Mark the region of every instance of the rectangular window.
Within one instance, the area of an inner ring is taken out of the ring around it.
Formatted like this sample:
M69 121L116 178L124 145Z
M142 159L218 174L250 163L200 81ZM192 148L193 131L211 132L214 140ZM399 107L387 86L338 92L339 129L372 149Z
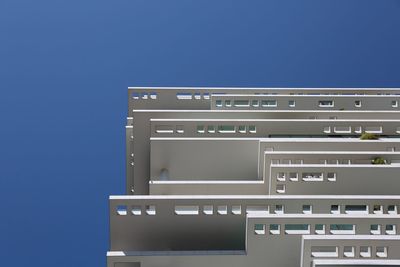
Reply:
M319 172L314 172L316 173L302 173L302 180L305 181L323 181L323 173Z
M192 98L192 94L190 93L177 93L176 95L178 100L191 100Z
M355 225L349 224L331 224L330 227L330 233L333 234L341 235L342 234L355 234Z
M351 133L351 127L349 126L335 126L334 128L334 132L337 133Z
M308 224L285 224L285 233L288 234L310 234L310 225Z
M216 100L216 107L222 107L222 100Z
M368 214L368 206L366 205L345 205L345 213L350 214Z
M289 107L295 107L295 100L289 100L288 103Z
M201 98L201 94L200 93L196 93L195 92L194 97L196 100L200 100Z
M376 249L376 256L379 258L387 258L388 256L388 251L387 247L377 246Z
M262 100L261 104L263 108L264 107L277 107L277 101L275 100Z
M334 101L332 100L323 100L319 101L319 107L334 107Z
M249 107L249 100L234 100L234 106L237 107Z
M368 133L378 133L378 134L383 132L382 127L383 126L366 126L365 128L365 132Z
M314 246L312 247L311 248L311 253L312 257L320 258L333 257L338 257L338 247L334 246Z
M391 106L394 107L398 107L398 101L396 100L392 100L391 102Z
M203 99L208 100L210 99L210 94L208 93L203 93Z
M175 214L178 215L199 215L199 206L194 206L178 205L180 206L175 206Z
M265 233L265 225L263 224L255 224L254 227L254 233L257 235L264 235Z
M231 125L220 125L222 126L218 126L218 132L221 133L233 133L237 132L235 130L235 126Z
M163 134L170 134L174 133L174 131L173 126L169 125L156 125L155 129L156 133Z
M258 107L259 105L259 101L257 100L252 100L252 106L254 107Z
M258 213L268 213L268 206L247 206L246 209L246 213L251 213L249 212Z
M225 106L227 107L231 107L231 100L225 100Z

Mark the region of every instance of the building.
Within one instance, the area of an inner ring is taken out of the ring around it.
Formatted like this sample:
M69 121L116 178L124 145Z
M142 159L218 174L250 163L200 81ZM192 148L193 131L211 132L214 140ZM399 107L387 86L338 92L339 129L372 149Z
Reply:
M248 267L269 266L273 267L400 266L400 218L398 213L400 202L400 89L280 88L128 88L129 106L126 130L126 195L110 197L110 249L107 254L107 267Z

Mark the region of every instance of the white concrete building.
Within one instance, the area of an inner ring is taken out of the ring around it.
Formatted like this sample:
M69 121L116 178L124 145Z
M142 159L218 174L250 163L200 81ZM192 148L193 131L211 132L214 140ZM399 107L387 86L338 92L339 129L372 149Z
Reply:
M107 267L248 267L269 266L273 267L400 266L400 89L282 88L128 88L129 106L126 130L126 195L110 197L110 249L107 254Z

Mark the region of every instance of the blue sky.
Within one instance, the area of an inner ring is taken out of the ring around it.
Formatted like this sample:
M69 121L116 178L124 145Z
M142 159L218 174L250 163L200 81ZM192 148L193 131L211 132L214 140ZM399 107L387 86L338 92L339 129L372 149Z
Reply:
M0 149L0 199L2 204L0 226L0 256L3 266L105 266L105 254L108 247L108 195L124 193L124 125L127 112L127 86L245 86L312 87L400 87L400 1L337 0L217 1L162 0L74 1L49 0L39 1L1 0L0 5Z

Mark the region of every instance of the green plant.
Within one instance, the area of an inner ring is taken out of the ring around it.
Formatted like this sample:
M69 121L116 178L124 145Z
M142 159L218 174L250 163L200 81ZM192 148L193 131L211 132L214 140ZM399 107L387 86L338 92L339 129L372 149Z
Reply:
M371 164L378 165L382 165L387 164L387 163L386 159L385 159L381 157L375 157L375 158L371 160Z
M380 137L376 135L371 133L363 133L360 138L362 140L378 140L379 138Z

